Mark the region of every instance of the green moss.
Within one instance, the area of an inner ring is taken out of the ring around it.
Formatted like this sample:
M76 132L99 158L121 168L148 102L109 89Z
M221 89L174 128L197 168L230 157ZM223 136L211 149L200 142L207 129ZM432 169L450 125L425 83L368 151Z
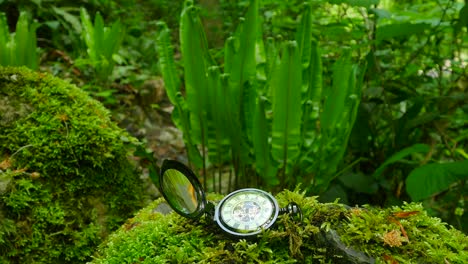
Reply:
M403 206L384 209L365 207L365 209L356 210L351 210L347 217L348 221L339 226L338 233L341 234L341 238L346 244L353 245L358 249L383 260L395 260L399 263L468 263L468 237L460 231L448 226L438 218L430 217L420 204L404 204Z
M353 258L345 257L342 250L333 247L326 240L333 236L324 234L337 234L332 230L337 229L349 246L342 244L347 252L360 253L356 251L351 252L353 248L367 252L374 258L376 263L385 263L385 256L382 252L395 252L395 248L388 248L383 241L379 241L373 229L380 229L380 216L399 211L404 211L416 209L422 212L414 218L421 217L421 221L409 222L406 227L410 241L413 234L424 233L424 237L434 240L425 247L423 241L417 244L412 242L406 244L406 251L391 255L401 263L446 263L439 261L441 253L426 253L423 259L420 254L424 250L432 251L436 244L436 236L439 244L450 243L443 252L444 256L450 258L450 263L464 263L466 259L466 236L453 229L448 229L437 220L429 219L423 212L419 205L413 204L400 208L396 207L388 210L368 209L360 213L368 215L367 224L361 221L362 226L354 225L355 219L363 219L355 209L349 210L338 204L319 204L315 197L305 197L300 192L283 191L276 196L282 207L293 200L301 206L304 216L303 224L299 224L286 216L281 216L274 228L265 231L258 238L249 240L233 238L221 232L219 228L205 217L197 221L186 219L175 213L164 214L168 206L162 198L155 201L127 222L117 231L109 236L107 241L101 245L92 263L97 264L132 263L373 263L372 258L359 256ZM222 196L210 196L208 200L220 200ZM366 241L366 236L375 239ZM451 244L456 241L459 245Z
M303 224L299 224L284 216L280 216L276 227L261 234L258 239L248 240L229 237L224 233L213 223L204 217L199 222L186 219L174 213L165 215L159 212L161 207L169 206L162 199L158 199L149 206L142 210L108 238L107 242L101 246L93 263L97 264L106 263L257 263L283 263L310 262L324 257L327 249L315 246L313 237L319 232L319 228L310 224L310 219L306 217ZM319 204L314 197L305 197L298 193L284 191L277 196L279 203L283 206L292 201L302 204L304 208L304 215L308 216L317 211ZM223 197L218 195L210 195L208 200L219 200Z
M127 158L131 144L137 142L124 131L111 122L109 112L99 103L75 86L71 84L47 74L34 72L24 68L0 68L0 223L0 263L81 263L89 259L96 247L110 231L116 228L136 210L142 206L143 192L138 172Z

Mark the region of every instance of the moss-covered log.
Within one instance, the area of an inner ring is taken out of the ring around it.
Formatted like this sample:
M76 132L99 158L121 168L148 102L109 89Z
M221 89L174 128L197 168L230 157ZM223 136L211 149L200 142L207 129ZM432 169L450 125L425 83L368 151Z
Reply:
M0 68L0 263L82 263L89 259L96 247L108 233L119 226L138 209L142 207L143 195L138 172L128 159L129 147L135 140L124 131L111 122L109 112L99 103L75 86L48 74L34 72L24 68Z
M285 215L281 216L274 228L265 231L255 239L249 240L230 238L205 217L198 222L184 218L175 213L168 213L170 209L163 199L159 199L141 211L133 218L129 220L116 232L110 235L108 241L101 246L94 259L93 264L140 263L468 263L468 238L458 230L448 227L437 218L429 217L419 204L406 204L402 206L385 209L370 208L351 208L336 204L319 204L315 197L305 197L297 192L283 191L276 196L280 205L284 206L290 202L295 202L302 207L304 218L302 224L296 223ZM221 196L210 196L209 200L219 200Z

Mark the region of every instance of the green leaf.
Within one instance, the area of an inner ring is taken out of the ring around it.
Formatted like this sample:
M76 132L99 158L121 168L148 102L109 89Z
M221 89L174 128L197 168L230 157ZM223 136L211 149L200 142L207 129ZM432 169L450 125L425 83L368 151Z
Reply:
M322 78L322 64L321 55L319 51L317 43L314 41L311 46L309 69L304 75L308 75L309 81L307 88L306 97L303 104L303 109L302 134L304 147L309 148L312 143L316 138L319 132L317 123L318 121L321 108L322 92L323 81Z
M204 32L201 21L198 14L198 10L191 1L187 1L186 6L182 11L180 27L180 38L185 80L186 98L187 106L190 112L191 134L194 142L201 142L203 150L206 143L206 112L208 108L207 95L207 70L210 65L210 60L205 32Z
M343 204L349 204L348 199L348 195L346 191L341 185L337 184L335 185L331 185L329 189L325 192L324 192L320 195L319 200L321 202L334 202L338 201Z
M10 41L10 36L7 22L5 14L2 12L0 12L0 65L5 65L3 66L9 65L10 57L10 51L7 45Z
M232 101L231 118L240 120L240 124L239 131L242 131L242 138L246 140L251 129L256 93L256 84L254 83L256 78L256 45L259 26L258 7L258 0L252 0L246 14L246 18L241 20L232 39L228 40L229 47L227 53L228 58L225 62L225 73L229 74L229 81L230 97Z
M255 156L256 171L265 182L270 185L275 185L279 183L278 179L276 178L276 174L277 168L273 164L271 156L271 148L269 142L269 128L265 113L264 99L259 96L256 108L255 115L253 121L253 144Z
M296 42L298 43L299 51L301 57L301 61L303 69L308 69L311 58L312 46L311 48L312 34L312 23L311 6L310 2L303 3L304 9L302 13L302 18L296 33Z
M301 120L302 113L301 104L302 67L301 67L299 50L295 41L290 41L283 45L281 62L276 69L273 75L270 83L273 95L272 100L273 113L272 132L272 157L286 169L287 164L292 162L297 158L299 151Z
M175 106L176 106L172 114L172 119L178 128L183 131L183 137L185 145L188 154L189 162L199 168L202 166L203 162L201 155L196 145L193 141L191 135L192 129L190 126L190 119L189 121L190 114L187 105L182 95L179 91L176 95L177 100Z
M351 56L349 51L346 51L344 55L341 56L333 66L333 83L331 89L327 91L327 95L325 99L323 113L322 111L321 120L322 130L330 132L337 129L337 123L341 120L340 118L345 110L345 102L348 95L349 97L349 82L352 72L352 68L350 60Z
M362 173L347 173L349 174L344 174L338 178L342 184L348 188L352 189L353 191L361 193L374 194L378 191L378 186L375 180L371 177Z
M465 5L460 9L459 13L459 17L458 21L454 26L455 33L458 34L462 29L464 27L468 29L468 2L465 1Z
M82 36L86 44L88 56L91 60L90 64L95 68L96 74L99 79L104 80L108 79L112 72L115 64L113 58L112 60L113 55L117 53L124 35L124 29L119 20L113 23L110 28L105 26L103 19L99 12L96 13L94 24L91 21L90 17L85 8L80 8L80 14L82 26Z
M112 55L117 53L124 34L124 30L122 25L119 20L116 20L112 25L110 29L109 28L105 28L106 32L105 34L104 45L108 48L104 50L105 54L105 57L108 59L112 57Z
M23 65L33 69L37 69L39 60L38 59L37 50L36 31L38 24L34 22L30 24L28 21L28 16L26 12L21 12L16 25L16 33L10 34L6 23L6 19L2 12L0 20L0 64L6 65L19 66Z
M217 165L222 164L230 160L229 144L226 129L226 120L224 117L225 112L224 110L225 104L224 102L226 94L225 86L222 84L220 70L218 66L213 66L208 68L207 100L210 102L207 116L208 136L208 156L211 163Z
M226 40L225 47L224 71L228 79L228 92L225 107L228 120L226 128L229 134L229 138L232 149L233 165L237 174L242 172L247 164L251 162L250 157L251 149L249 139L251 139L256 96L258 86L256 82L257 68L257 62L256 60L259 24L258 5L259 0L251 0L245 18L241 18L234 35Z
M62 8L58 8L54 6L52 6L52 9L56 14L61 16L66 21L71 24L71 25L76 32L81 33L83 29L82 28L79 18L78 18L74 15L73 15L66 11Z
M263 87L267 79L267 61L265 47L262 34L261 33L261 29L259 29L258 32L256 42L255 50L256 72L256 76L257 82L261 83Z
M468 179L468 160L449 163L445 163L427 164L413 170L406 179L406 190L413 201L420 201L442 191L446 190L455 182Z
M394 154L389 158L381 165L377 168L373 175L374 178L378 179L382 176L381 175L387 166L393 163L397 162L410 155L414 153L427 153L430 149L429 145L423 144L416 144L399 151Z
M356 118L358 108L360 101L364 75L366 71L366 66L351 65L350 60L350 54L348 50L334 65L332 90L328 90L324 105L324 109L320 118L321 129L319 165L318 176L315 177L314 187L316 191L321 192L327 188L331 180L335 177L335 173L339 165L342 160L347 147L350 134Z
M278 53L279 55L278 49L273 38L269 37L266 41L265 47L266 53L266 71L267 79L270 79L276 65L279 64L279 58ZM269 94L267 90L265 94Z
M400 23L398 24L390 24L377 27L376 34L376 40L380 41L389 39L406 37L412 35L423 34L425 30L429 29L431 27L430 24L424 23Z
M82 35L87 47L87 52L91 59L94 60L96 59L95 51L94 46L95 39L94 38L94 27L91 21L90 17L88 13L84 7L83 6L80 10L80 15L81 21L83 28Z
M15 62L13 65L17 66L22 65L24 65L29 54L26 52L28 52L27 48L28 36L29 36L28 31L28 26L27 17L26 13L22 12L18 20L16 27L16 31L14 37L14 42L16 43Z
M159 63L161 68L161 72L164 80L165 89L169 99L174 106L177 102L176 95L180 88L180 81L175 64L174 57L173 48L171 43L170 32L167 26L164 22L158 22L159 31L157 37L157 44L156 48L159 55Z
M189 118L189 113L185 101L180 92L180 79L177 73L170 36L170 32L165 23L161 22L158 22L159 31L157 37L157 49L159 56L159 62L165 85L165 89L170 101L175 107L175 108L172 114L172 118L175 124L183 133L184 142L187 149L189 160L192 163L197 167L201 167L202 162L200 154L192 140Z
M344 119L345 125L342 126L345 127L345 138L346 138L345 142L348 142L349 136L356 120L357 115L361 98L364 82L364 77L367 70L367 62L364 62L363 65L353 65L352 69L352 73L350 77L349 84L349 88L348 95L345 101L345 111Z
M387 19L391 18L391 14L392 15L388 10L377 8L371 8L370 10L369 8L369 13L372 13L376 15L378 19L387 18Z

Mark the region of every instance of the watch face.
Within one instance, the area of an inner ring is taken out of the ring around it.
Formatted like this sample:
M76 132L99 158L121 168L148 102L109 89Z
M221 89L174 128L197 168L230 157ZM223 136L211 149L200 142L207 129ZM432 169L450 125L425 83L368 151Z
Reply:
M276 199L268 193L257 189L241 189L230 194L221 201L215 211L215 219L220 227L229 233L239 236L246 236L258 234L264 229L269 228L275 221L278 215L279 209Z

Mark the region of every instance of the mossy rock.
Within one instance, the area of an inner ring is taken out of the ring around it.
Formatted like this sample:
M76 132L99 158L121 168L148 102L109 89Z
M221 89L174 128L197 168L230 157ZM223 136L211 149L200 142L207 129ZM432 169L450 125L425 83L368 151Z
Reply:
M83 263L88 260L96 248L111 231L117 228L136 211L142 207L144 200L142 186L138 171L128 157L129 152L136 141L124 131L111 122L109 112L98 102L92 99L84 92L72 84L44 73L33 72L25 68L0 67L0 263Z
M163 199L158 199L129 220L117 231L109 236L107 241L101 245L92 264L151 263L468 263L468 238L458 230L446 226L437 218L429 217L420 204L407 204L382 210L377 208L350 208L335 203L323 204L317 202L316 197L306 197L298 192L284 191L275 196L280 205L284 206L291 202L295 202L301 206L304 216L302 224L297 223L286 215L280 216L274 227L261 233L257 238L248 240L229 237L210 221L204 217L197 221L186 219L175 213L168 213L170 208ZM208 200L219 200L223 197L210 195Z

